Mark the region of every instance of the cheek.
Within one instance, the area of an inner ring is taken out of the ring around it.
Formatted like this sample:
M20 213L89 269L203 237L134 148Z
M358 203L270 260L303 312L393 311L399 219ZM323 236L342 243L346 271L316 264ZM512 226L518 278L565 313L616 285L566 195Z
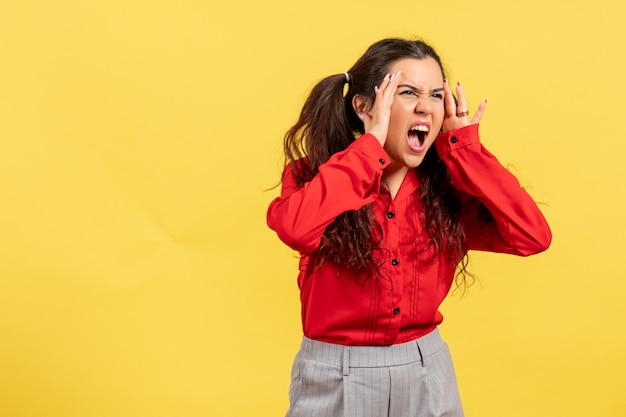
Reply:
M434 105L434 113L438 115L439 117L443 118L443 117L445 114L445 106L443 102L439 102L435 107Z
M410 118L413 113L415 108L414 104L412 105L406 101L394 100L390 108L390 124L395 121L401 123L406 124L407 118Z
M403 120L404 120L403 111L399 108L395 104L391 106L391 109L389 119L389 130L391 131L399 128L399 127L404 125Z
M438 131L438 129L440 129L444 119L445 115L445 110L443 106L439 106L441 107L436 108L434 112L433 113L433 122L439 125L440 126L436 126Z

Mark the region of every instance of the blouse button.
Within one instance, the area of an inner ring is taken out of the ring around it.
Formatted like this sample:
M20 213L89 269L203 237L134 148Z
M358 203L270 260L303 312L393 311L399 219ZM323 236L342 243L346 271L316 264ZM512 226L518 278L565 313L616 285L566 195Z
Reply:
M395 212L389 212L388 211L387 216L389 219L393 218L395 214L393 213Z
M395 266L399 264L399 260L398 259L394 259L390 262L393 263L391 264Z
M385 164L385 160L382 158L380 158L379 161L380 164L383 165Z
M452 138L451 136L450 142L452 143L456 143L458 141L457 137L453 136Z
M400 308L398 307L396 307L393 309L393 313L396 315L400 313Z

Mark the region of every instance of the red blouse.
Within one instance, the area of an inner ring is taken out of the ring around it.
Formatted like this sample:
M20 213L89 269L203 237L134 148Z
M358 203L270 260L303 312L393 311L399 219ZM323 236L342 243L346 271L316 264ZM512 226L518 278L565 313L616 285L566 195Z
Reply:
M345 345L387 345L406 342L428 333L444 319L438 309L451 287L455 271L441 259L429 260L433 254L419 249L424 248L423 226L419 213L421 204L415 192L421 185L415 170L409 170L395 198L381 184L383 169L390 163L387 155L374 136L366 134L356 140L344 151L335 154L319 168L319 173L301 188L297 185L289 165L283 173L281 195L270 204L267 215L268 224L285 244L301 253L298 282L301 293L303 332L310 339ZM551 243L551 234L548 224L532 199L521 187L517 179L498 162L479 142L478 125L469 126L440 134L435 143L438 153L448 168L454 186L464 194L461 222L467 237L467 249L490 251L525 256L544 251ZM361 285L345 270L328 263L316 268L307 267L311 253L315 251L327 226L341 213L359 208L373 203L373 213L382 230L383 264L380 285ZM491 225L478 227L478 202L486 206L496 221Z

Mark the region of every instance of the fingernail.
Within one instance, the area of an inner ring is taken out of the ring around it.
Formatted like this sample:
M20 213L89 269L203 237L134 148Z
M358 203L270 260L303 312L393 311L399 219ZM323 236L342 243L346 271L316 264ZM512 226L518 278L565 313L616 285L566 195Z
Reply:
M487 99L486 100L485 98L484 103L487 104Z
M384 78L384 80L389 80L391 76L388 72Z
M461 83L459 82L457 82L457 86L461 87Z
M376 95L378 92L378 88L376 85L374 88Z

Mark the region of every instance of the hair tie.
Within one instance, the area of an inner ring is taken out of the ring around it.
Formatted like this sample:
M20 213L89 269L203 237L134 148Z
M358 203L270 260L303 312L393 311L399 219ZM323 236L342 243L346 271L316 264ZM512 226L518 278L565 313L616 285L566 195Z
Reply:
M350 83L350 79L351 79L349 74L348 72L344 72L346 83Z

